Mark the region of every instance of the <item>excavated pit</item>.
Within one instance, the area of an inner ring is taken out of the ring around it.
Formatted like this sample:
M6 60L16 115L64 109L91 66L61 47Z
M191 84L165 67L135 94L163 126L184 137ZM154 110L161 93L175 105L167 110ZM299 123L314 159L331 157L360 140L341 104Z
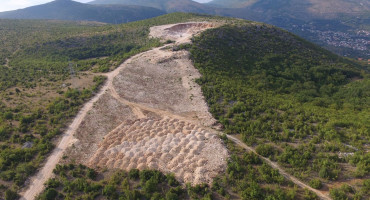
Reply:
M172 25L167 25L152 27L150 30L150 36L154 38L160 38L163 40L173 40L178 42L179 43L183 43L190 42L191 37L207 29L213 28L217 26L216 24L207 22L189 22L187 23L183 23Z

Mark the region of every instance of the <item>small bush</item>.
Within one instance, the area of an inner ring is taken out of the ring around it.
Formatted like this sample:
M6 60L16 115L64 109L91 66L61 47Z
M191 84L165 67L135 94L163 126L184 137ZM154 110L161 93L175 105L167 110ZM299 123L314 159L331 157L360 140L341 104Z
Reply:
M5 200L15 200L19 198L18 194L15 192L11 190L6 190L5 193Z
M53 188L49 188L51 189L47 189L45 193L44 193L40 196L40 200L52 200L56 199L57 195L58 197L58 192Z
M139 177L140 172L139 171L138 169L131 169L129 172L129 178L132 179L138 179Z
M312 179L309 183L309 185L313 188L317 189L321 189L323 185L322 184L321 180L319 179Z

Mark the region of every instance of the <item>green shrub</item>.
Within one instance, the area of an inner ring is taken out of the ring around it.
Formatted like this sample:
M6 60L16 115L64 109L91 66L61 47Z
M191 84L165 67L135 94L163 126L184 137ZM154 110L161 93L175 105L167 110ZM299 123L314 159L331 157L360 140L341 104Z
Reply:
M305 200L319 200L318 196L314 193L311 191L307 189L304 189L304 193L303 198Z
M109 198L107 199L117 199L118 195L116 191L116 190L115 186L111 185L105 185L103 189L102 194L107 197Z
M309 185L313 188L317 189L321 189L323 185L322 184L321 180L319 179L312 179L309 183Z
M173 187L175 187L179 185L180 184L176 179L174 175L175 174L167 174L166 176L168 184L169 185Z
M9 189L5 191L5 200L17 200L19 197L19 195L15 192L11 190L9 190Z
M92 180L94 180L96 178L97 174L97 173L94 169L90 169L90 167L87 171L87 177Z
M276 151L274 147L268 144L261 144L256 147L256 152L261 155L265 157L268 157L274 155Z
M157 191L157 189L158 181L153 177L151 178L147 181L145 183L143 188L146 193L153 193Z
M140 174L140 171L137 169L131 169L129 172L129 178L132 179L138 179Z
M342 190L339 188L340 189L334 188L336 189L330 189L330 197L334 199L332 200L347 200L349 199L347 195L346 196L346 192Z
M370 195L370 179L366 179L368 180L364 180L363 185L361 191L365 194Z
M170 191L169 190L166 194L166 200L178 200L179 198L179 196L177 194Z
M53 188L51 188L47 189L40 197L40 200L53 200L57 198L55 197L57 197L59 193Z

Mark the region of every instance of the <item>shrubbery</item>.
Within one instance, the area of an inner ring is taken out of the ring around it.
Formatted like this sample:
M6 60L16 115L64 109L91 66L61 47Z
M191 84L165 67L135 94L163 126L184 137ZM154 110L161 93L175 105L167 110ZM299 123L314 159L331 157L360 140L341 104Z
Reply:
M360 177L368 176L370 172L367 153L360 154L370 139L368 132L370 128L368 120L369 111L370 89L369 73L360 64L347 60L309 43L289 33L277 28L262 24L250 24L241 22L237 24L230 24L217 28L208 30L193 39L193 46L189 49L195 66L203 76L196 81L201 87L212 114L225 127L224 132L228 134L240 133L242 139L250 145L259 144L256 149L259 154L276 160L290 171L289 172L307 180L307 177L318 176L324 179L336 180L342 175L348 175L352 172L341 167L341 163L350 161L356 168L355 176ZM353 152L354 148L348 149L348 143L360 152L355 154L355 158L339 159L339 152ZM231 177L238 178L242 166L228 166L232 170Z

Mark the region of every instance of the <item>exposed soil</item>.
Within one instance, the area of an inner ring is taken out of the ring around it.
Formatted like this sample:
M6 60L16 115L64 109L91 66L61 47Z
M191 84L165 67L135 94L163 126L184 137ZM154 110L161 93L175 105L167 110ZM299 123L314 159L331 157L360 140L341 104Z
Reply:
M80 161L85 161L92 157L94 153L98 148L98 144L104 139L105 135L122 123L122 121L129 119L135 119L135 114L131 111L130 107L121 103L117 100L112 97L109 93L105 93L94 105L92 109L88 112L85 118L81 123L74 136L77 140L72 147L67 150L65 154L68 157L62 162L75 162L77 159L79 163L88 164Z
M151 27L150 30L150 36L156 38L160 38L163 40L172 40L177 42L178 43L188 43L193 36L207 29L216 27L219 24L204 22L190 22L186 23L174 24L159 26Z
M133 121L127 121L124 125L107 135L105 140L100 144L100 148L90 160L89 166L97 166L103 168L117 168L127 170L136 168L141 169L157 169L166 173L173 172L181 182L188 182L196 184L203 183L211 183L214 177L225 169L225 163L228 153L224 146L216 133L212 133L190 123L176 119L167 118L161 119L153 119L147 118Z
M203 98L200 87L193 81L201 76L194 67L189 59L189 53L185 51L180 51L174 52L170 50L162 50L156 49L136 59L134 59L123 68L113 82L114 89L119 96L128 101L147 107L156 109L150 111L155 112L158 110L166 111L170 114L180 115L187 119L194 120L199 120L203 125L210 126L216 122L208 111L208 108Z

